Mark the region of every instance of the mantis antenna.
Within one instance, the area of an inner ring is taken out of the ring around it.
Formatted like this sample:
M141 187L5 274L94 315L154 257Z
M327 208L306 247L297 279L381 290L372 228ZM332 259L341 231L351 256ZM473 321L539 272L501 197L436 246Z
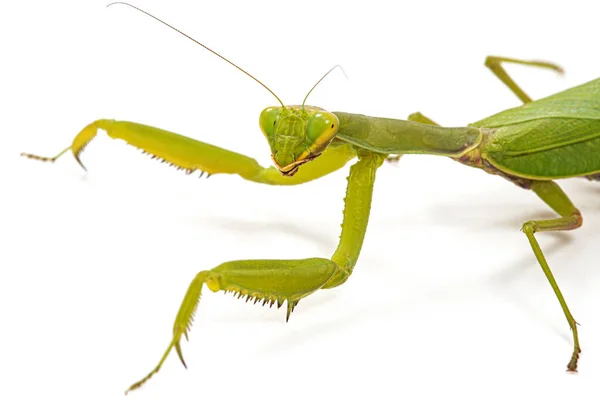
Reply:
M131 4L124 2L114 2L107 5L109 7L116 4L120 4L128 6L137 10L141 12L163 24L170 28L194 42L202 47L220 58L236 68L251 78L262 86L267 90L278 100L281 105L285 108L285 106L278 96L262 82L246 71L234 63L190 36L178 29L164 21L149 13Z
M333 67L322 76L313 86L306 95L302 103L302 109L304 109L305 103L307 99L311 93L322 80L326 77L334 70L337 68L339 68L347 79L348 79L348 77L343 68L341 65L336 65Z

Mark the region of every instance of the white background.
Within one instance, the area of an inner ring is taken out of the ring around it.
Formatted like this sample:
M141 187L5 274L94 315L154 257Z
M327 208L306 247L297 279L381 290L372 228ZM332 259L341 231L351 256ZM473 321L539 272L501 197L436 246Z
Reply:
M153 368L170 339L171 324L188 283L196 273L232 259L328 257L336 248L348 168L315 182L288 188L262 186L221 174L201 181L151 160L133 148L100 134L81 157L90 172L84 173L69 154L51 166L18 157L22 150L51 156L66 147L81 128L97 118L115 118L151 124L256 157L264 166L270 163L268 147L257 126L258 112L275 101L259 85L201 48L132 9L121 6L105 9L106 1L1 2L0 10L0 164L0 399L121 399L125 388ZM584 228L570 233L537 235L577 321L583 350L578 375L564 372L572 347L568 325L520 227L528 219L553 217L535 195L501 179L439 157L406 156L397 167L386 165L378 173L369 228L360 260L351 279L339 289L318 292L302 301L286 325L285 311L259 307L205 290L189 342L183 345L189 368L186 372L173 355L149 384L131 396L138 399L327 399L346 397L387 399L456 398L598 398L600 370L600 230L600 184L577 180L560 182L584 215ZM534 99L599 77L597 2L505 1L292 2L270 1L135 1L205 43L261 78L287 103L298 104L315 81L334 64L342 64L351 80L336 71L312 94L309 103L330 109L399 118L420 110L445 126L463 125L520 103L482 64L486 54L551 60L564 65L567 75L514 66L508 69Z

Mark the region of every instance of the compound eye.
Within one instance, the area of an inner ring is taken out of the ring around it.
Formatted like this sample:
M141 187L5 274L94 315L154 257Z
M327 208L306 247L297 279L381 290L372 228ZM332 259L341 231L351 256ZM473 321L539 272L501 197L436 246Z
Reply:
M279 119L280 113L280 107L268 107L261 112L259 120L260 127L263 133L267 138L271 139L275 132L277 123Z
M338 118L334 114L327 112L318 112L312 116L308 122L306 135L307 139L311 145L310 146L313 152L318 153L322 152L324 149L334 137L338 130L339 122Z

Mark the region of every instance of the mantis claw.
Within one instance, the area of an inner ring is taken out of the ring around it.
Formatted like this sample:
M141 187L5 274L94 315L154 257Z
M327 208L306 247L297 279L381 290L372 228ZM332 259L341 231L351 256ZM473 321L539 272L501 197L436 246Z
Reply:
M187 369L187 365L183 357L181 347L179 341L175 343L175 348L178 356L180 360L184 367L185 368ZM186 338L187 340L187 336L186 334Z

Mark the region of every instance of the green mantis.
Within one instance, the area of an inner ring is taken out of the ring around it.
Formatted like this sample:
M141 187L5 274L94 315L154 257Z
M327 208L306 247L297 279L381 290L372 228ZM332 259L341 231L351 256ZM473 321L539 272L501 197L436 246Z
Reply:
M555 292L573 334L574 347L567 369L576 370L580 349L576 324L552 274L534 234L541 231L567 230L579 227L582 221L580 213L553 180L574 177L596 179L600 170L598 125L600 81L594 81L541 100L533 102L503 70L502 62L514 62L546 68L559 69L554 64L490 57L486 64L525 104L461 128L442 128L420 113L411 115L407 121L328 111L306 105L269 107L260 114L260 127L270 147L275 167L265 168L249 157L163 130L131 122L100 120L92 122L77 135L70 146L53 158L24 155L51 162L70 150L81 165L80 153L100 129L188 172L199 170L209 174L235 174L254 182L275 185L295 185L317 179L338 169L355 158L359 159L350 169L346 194L342 230L338 247L330 259L314 258L295 260L245 260L226 262L212 269L199 272L190 285L175 319L172 339L156 368L129 389L137 389L157 372L173 347L184 365L180 342L182 336L187 336L204 284L212 291L232 291L239 297L268 304L286 305L286 319L301 299L320 289L328 289L341 285L349 278L357 262L367 227L376 171L390 155L413 154L429 154L445 156L467 165L505 178L526 189L532 190L559 215L557 219L525 222L523 230L541 267Z

